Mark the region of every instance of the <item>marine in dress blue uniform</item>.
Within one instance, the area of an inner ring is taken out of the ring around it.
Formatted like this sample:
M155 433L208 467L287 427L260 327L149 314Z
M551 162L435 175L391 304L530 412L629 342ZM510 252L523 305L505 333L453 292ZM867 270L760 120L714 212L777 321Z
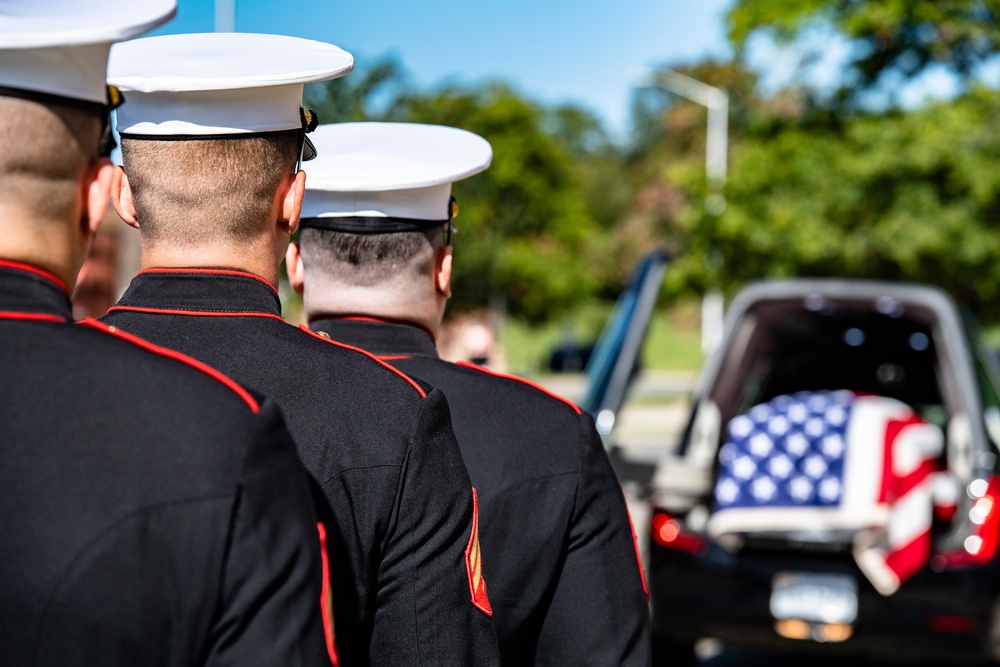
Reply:
M0 326L0 510L0 664L45 666L330 665L320 600L323 589L321 543L307 479L277 407L202 364L92 321L73 324L69 295L107 204L111 165L97 150L111 101L105 80L109 44L155 27L175 14L174 0L104 2L8 3L0 19Z
M118 112L125 168L112 192L118 213L142 232L143 269L103 321L197 358L276 400L285 414L300 455L327 503L322 517L331 527L329 542L338 651L343 665L496 665L497 647L479 565L473 491L450 425L448 407L443 394L364 353L283 322L277 284L279 261L297 222L303 174L295 170L296 154L281 156L277 168L242 159L227 162L226 154L268 155L282 146L282 132L302 138L301 94L303 81L333 78L350 70L351 57L335 47L300 39L260 35L216 34L148 38L117 46L111 56L110 80L124 89L129 101ZM239 183L276 168L279 183L268 187L262 212L248 204L253 188ZM193 193L191 207L175 189ZM206 178L205 165L223 165Z
M467 363L453 364L438 358L435 339L450 291L451 248L447 246L455 207L450 184L486 168L493 153L483 138L455 128L397 123L344 123L319 127L313 138L320 154L310 170L299 245L291 246L287 258L292 285L302 291L311 328L338 341L361 348L442 390L449 400L456 436L479 499L483 563L504 665L648 665L650 660L648 611L644 583L623 494L590 416L573 404L526 381Z

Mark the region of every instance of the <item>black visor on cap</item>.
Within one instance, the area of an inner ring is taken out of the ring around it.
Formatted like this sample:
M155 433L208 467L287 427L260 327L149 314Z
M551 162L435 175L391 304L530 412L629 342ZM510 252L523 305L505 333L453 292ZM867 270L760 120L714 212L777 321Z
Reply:
M449 220L427 220L391 217L367 216L349 216L345 217L324 217L304 218L300 220L300 227L361 234L385 234L418 231L429 229L447 224Z

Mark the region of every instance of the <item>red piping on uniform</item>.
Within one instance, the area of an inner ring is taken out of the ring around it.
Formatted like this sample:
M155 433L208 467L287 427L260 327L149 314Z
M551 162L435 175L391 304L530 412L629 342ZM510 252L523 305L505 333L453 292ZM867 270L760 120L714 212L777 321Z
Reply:
M536 389L570 406L578 415L582 414L581 409L571 401L533 382L517 376L501 373L478 365L463 361L457 361L455 365L475 370L491 375L520 382Z
M260 412L260 405L249 392L233 380L215 369L195 359L176 351L161 347L112 326L107 325L91 318L84 318L79 323L99 330L129 342L159 355L176 360L204 373L221 383L239 396L250 408L255 414Z
M65 318L57 315L46 313L12 312L0 311L0 319L26 320L31 321L66 322Z
M408 359L413 355L377 355L377 358L384 361L390 361Z
M128 311L155 314L162 314L192 316L212 316L235 317L258 317L276 319L283 322L286 321L280 316L272 313L246 312L209 311L166 309L146 307L130 306L114 306L108 309L108 313L120 311Z
M309 319L310 324L317 321L329 319L340 321L353 322L360 322L380 324L392 324L417 328L425 332L432 340L436 340L436 335L426 327L416 322L407 320L394 320L369 316L333 316L320 314Z
M237 270L227 269L195 268L152 268L139 271L137 275L142 275L162 273L187 273L204 274L227 275L250 278L258 281L264 284L276 294L278 293L275 287L267 281L259 276L251 273Z
M43 269L27 264L10 260L6 260L0 259L0 268L8 268L22 271L34 274L55 283L63 292L69 295L70 293L68 288L63 280L51 273Z
M632 534L633 544L638 565L639 573L642 585L647 601L649 597L649 593L638 541L638 537L632 517L627 505L627 496L625 496L626 500L626 514L628 518L630 529Z
M335 632L333 614L331 585L327 545L327 536L325 527L322 522L318 522L317 526L319 534L322 570L322 589L320 603L326 644L331 663L335 667L339 667L339 660L335 645Z
M420 385L407 375L374 355L360 348L349 345L321 336L304 325L300 324L299 328L303 331L316 338L330 344L346 349L363 354L399 376L408 382L419 394L423 398L427 397L426 393Z

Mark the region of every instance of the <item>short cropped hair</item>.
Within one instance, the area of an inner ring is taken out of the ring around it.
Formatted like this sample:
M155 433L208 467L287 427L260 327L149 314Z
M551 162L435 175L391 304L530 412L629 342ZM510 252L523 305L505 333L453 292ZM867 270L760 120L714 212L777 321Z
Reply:
M122 159L132 192L134 204L144 240L195 244L211 240L248 241L260 235L270 223L274 198L283 179L292 174L299 155L301 137L298 129L246 137L170 140L122 138Z
M384 284L397 283L400 278L417 278L429 275L434 264L436 251L443 245L443 228L435 227L427 230L381 234L362 234L310 228L303 229L300 234L300 246L304 264L311 275L320 274L345 286L374 287Z
M80 181L87 167L96 156L101 126L100 120L94 113L71 106L39 103L22 99L0 96L0 202L20 209L40 219L62 220L72 216L80 190Z

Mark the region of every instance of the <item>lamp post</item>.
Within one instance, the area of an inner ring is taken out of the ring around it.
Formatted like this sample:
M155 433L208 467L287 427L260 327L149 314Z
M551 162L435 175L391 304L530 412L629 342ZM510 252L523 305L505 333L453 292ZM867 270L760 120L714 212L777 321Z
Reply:
M215 0L214 9L214 28L215 32L235 32L235 0Z
M724 91L672 70L643 70L639 80L639 86L659 88L680 96L706 107L708 114L706 152L706 176L710 193L705 202L707 210L714 215L720 215L725 207L725 200L722 191L726 183L728 144L728 94Z
M722 215L726 206L724 191L727 173L728 141L728 94L722 90L670 69L643 71L639 79L639 86L659 88L680 96L706 107L708 114L706 148L706 178L709 192L704 203L707 212L712 215ZM720 290L713 288L704 293L702 304L702 352L708 354L715 350L722 341L723 297Z

